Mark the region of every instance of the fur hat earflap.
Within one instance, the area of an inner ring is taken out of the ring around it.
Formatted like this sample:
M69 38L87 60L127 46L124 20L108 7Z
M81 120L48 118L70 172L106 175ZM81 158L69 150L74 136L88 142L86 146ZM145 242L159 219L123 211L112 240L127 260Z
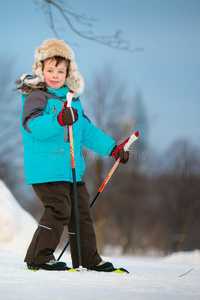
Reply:
M70 47L62 40L52 39L48 39L43 42L41 46L36 48L35 55L35 62L33 66L33 71L36 78L38 78L39 82L44 82L44 78L42 72L42 62L48 58L51 58L55 56L60 56L65 58L65 59L70 61L70 64L68 76L65 83L70 89L74 91L74 96L78 96L83 92L84 88L84 82L82 77L78 70L75 60L74 61L75 57L74 53Z
M39 78L32 75L33 74L26 73L22 75L21 75L18 80L17 82L18 86L19 86L24 83L29 84L35 85L39 83L40 82Z
M47 89L46 83L40 81L39 77L32 76L34 75L28 73L21 75L18 79L16 83L17 83L18 88L17 88L19 92L26 94L27 94L33 91L38 89L42 89L46 91Z

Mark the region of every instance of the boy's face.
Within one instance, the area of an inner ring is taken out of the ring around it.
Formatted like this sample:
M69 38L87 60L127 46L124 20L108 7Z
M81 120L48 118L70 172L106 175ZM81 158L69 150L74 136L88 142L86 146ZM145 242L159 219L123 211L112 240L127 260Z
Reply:
M58 89L64 85L66 79L67 67L67 62L65 61L61 61L56 67L56 60L54 59L46 59L43 64L43 70L44 82L50 87L54 89Z

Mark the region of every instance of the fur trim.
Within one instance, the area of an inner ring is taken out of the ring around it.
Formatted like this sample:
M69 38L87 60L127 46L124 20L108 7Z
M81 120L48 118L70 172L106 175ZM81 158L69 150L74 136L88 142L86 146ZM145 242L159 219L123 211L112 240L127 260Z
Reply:
M40 89L40 90L47 91L48 89L46 83L42 82L41 82L39 78L32 75L32 74L27 73L20 76L16 83L17 83L18 87L18 91L24 94L28 94L33 91Z
M84 86L84 82L82 77L78 71L77 68L77 66L74 60L73 59L70 63L69 74L65 82L65 83L70 89L74 91L74 95L75 97L79 95L83 92Z
M33 71L36 78L38 78L39 82L44 82L44 78L42 72L42 63L45 59L50 58L54 56L60 56L70 60L70 64L69 73L65 83L68 87L74 91L74 97L79 96L82 92L83 94L84 86L84 82L82 77L78 70L77 66L75 62L75 57L74 53L70 47L62 40L52 39L47 39L49 40L45 40L41 46L36 48L35 55L35 62L33 66Z
M35 77L31 74L27 73L22 75L21 75L19 79L18 80L19 84L22 83L28 83L33 85L37 85L40 81L38 77Z

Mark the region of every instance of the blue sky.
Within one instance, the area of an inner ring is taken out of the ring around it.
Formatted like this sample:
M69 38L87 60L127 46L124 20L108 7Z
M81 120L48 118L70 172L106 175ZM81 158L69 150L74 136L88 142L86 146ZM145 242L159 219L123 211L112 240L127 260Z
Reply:
M149 145L159 152L163 151L175 140L179 138L187 138L196 145L200 146L200 29L200 0L74 0L65 2L70 3L72 9L78 13L83 13L87 16L97 18L93 30L98 34L105 34L110 35L120 28L123 32L124 37L128 39L132 47L142 47L144 50L137 53L115 50L77 37L57 14L57 26L65 28L65 31L60 30L61 34L74 50L80 72L84 77L86 88L89 88L93 76L94 70L100 71L103 65L109 62L117 73L117 77L123 81L131 102L126 105L131 107L126 116L131 115L133 99L139 89L142 95L149 122ZM36 4L42 1L26 0L0 0L0 9L1 13L0 24L1 41L0 48L1 57L4 56L15 61L13 68L13 82L21 73L32 72L34 50L46 39L56 37L48 25L46 14ZM81 100L84 102L84 93Z

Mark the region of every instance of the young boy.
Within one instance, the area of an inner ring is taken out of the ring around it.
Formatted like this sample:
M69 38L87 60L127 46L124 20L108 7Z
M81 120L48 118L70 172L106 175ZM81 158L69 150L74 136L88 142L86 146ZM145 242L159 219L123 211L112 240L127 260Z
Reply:
M18 81L18 85L21 92L23 105L21 115L25 167L26 183L32 185L35 192L44 205L44 212L39 222L38 227L33 237L24 260L30 269L60 270L68 270L67 264L63 262L56 261L53 254L60 240L64 227L68 225L72 262L74 269L79 267L74 208L74 203L72 171L68 126L73 125L75 163L79 211L80 233L83 267L93 270L110 272L114 269L112 263L103 261L98 253L95 234L90 213L90 200L85 184L81 179L85 166L82 151L82 145L96 152L100 155L110 155L115 147L115 141L93 125L83 112L79 96L83 92L84 84L83 79L78 71L74 58L74 54L70 47L61 40L49 39L36 49L35 56L35 62L33 66L34 76L27 74L22 75ZM74 91L72 103L72 107L63 108L67 95L70 90ZM129 154L122 149L115 158L121 157L121 162L127 163Z

